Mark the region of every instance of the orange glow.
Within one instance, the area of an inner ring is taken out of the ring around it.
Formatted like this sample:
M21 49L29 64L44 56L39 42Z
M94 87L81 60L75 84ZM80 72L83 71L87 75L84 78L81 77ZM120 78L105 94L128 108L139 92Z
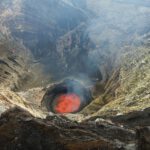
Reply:
M80 97L78 95L71 93L69 94L63 94L58 97L55 101L56 102L55 107L56 108L54 108L57 113L71 113L77 111L79 109L81 101L80 103Z

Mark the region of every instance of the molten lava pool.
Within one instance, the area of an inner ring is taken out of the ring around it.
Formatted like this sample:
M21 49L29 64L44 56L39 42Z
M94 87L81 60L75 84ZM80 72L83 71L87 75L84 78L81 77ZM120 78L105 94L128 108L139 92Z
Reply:
M69 93L67 94L63 94L56 98L55 101L54 108L55 112L60 113L72 113L78 111L80 107L81 101L80 102L80 97L77 95L73 93Z

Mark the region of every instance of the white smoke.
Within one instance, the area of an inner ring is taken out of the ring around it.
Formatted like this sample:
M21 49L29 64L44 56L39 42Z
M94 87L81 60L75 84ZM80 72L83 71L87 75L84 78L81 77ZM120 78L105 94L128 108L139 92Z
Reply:
M87 6L87 7L94 15L93 19L90 19L89 22L87 31L89 36L91 40L96 46L96 48L89 52L89 60L94 60L96 65L97 63L100 67L102 64L106 64L107 60L110 65L113 64L116 59L117 56L120 55L122 47L126 46L127 45L131 46L138 43L140 41L136 40L141 36L150 32L150 1L144 0L129 0L125 1L121 0L86 0Z

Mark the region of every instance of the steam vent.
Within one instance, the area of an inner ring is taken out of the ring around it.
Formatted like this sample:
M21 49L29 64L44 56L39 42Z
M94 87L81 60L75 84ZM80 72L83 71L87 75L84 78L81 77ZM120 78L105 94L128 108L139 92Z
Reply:
M150 150L150 0L0 0L0 150Z

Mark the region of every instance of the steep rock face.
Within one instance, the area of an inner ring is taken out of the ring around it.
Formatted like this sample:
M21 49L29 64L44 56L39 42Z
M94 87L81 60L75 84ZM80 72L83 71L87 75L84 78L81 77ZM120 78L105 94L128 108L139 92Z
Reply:
M40 64L35 63L35 59L34 59L32 54L29 49L28 49L24 46L20 40L14 40L12 36L3 34L1 31L0 46L0 54L1 52L0 59L0 86L4 88L10 89L14 91L20 91L24 89L24 90L28 88L45 84L42 79L45 78L47 81L50 80L50 77L46 76L43 72L42 65ZM39 79L41 79L40 81L39 83Z
M33 55L37 59L36 63L44 64L43 66L46 72L50 72L56 76L60 73L60 76L66 76L67 74L71 75L75 73L77 74L81 74L84 72L85 75L97 74L95 77L101 79L101 71L104 80L108 79L107 78L105 68L108 68L107 71L111 69L112 66L107 66L111 64L115 58L111 58L113 54L111 49L119 49L119 46L113 46L115 41L119 38L123 39L122 34L127 31L122 31L122 27L120 30L117 30L115 25L113 25L112 18L109 18L109 14L106 13L106 19L102 18L100 23L97 22L97 18L90 20L89 18L90 11L87 8L90 4L86 5L85 1L82 2L84 6L79 5L78 1L74 2L66 1L46 1L42 4L40 1L36 2L36 6L34 5L34 1L28 1L18 0L11 3L10 1L2 1L1 4L1 21L4 26L8 30L7 33L11 33L13 37L21 39L26 47L30 49ZM86 22L88 20L88 25L82 27L82 22ZM97 32L97 28L104 31L101 33ZM96 28L91 24L98 24ZM106 10L102 10L103 14L104 14ZM95 9L90 8L91 12ZM106 22L109 22L109 25L106 25ZM120 42L114 44L120 45ZM73 41L70 46L68 44ZM95 17L97 15L91 14ZM75 61L75 64L71 63ZM115 10L114 6L112 9ZM82 54L84 50L84 54Z
M16 90L21 88L22 84L25 84L26 81L30 79L30 75L28 72L28 62L30 58L30 52L19 42L20 41L16 42L12 39L10 37L4 36L2 33L2 36L0 40L0 78L0 86L3 87L8 88L12 90Z
M149 95L150 91L149 92L150 87L149 82L150 81L149 76L150 72L149 65L149 58L150 54L149 45L149 38L150 37L146 36L147 38L140 41L143 41L143 45L136 47L138 46L132 47L126 47L125 50L126 52L121 56L121 60L122 60L118 69L114 70L114 72L104 86L100 83L98 83L95 87L96 92L99 93L95 98L96 99L81 112L87 114L89 113L93 113L93 115L109 115L107 116L113 115L122 114L134 111L142 110L146 108L150 107L150 99Z
M110 1L102 2L81 0L83 1L59 0L45 0L44 2L38 1L33 1L15 0L12 2L8 0L6 1L1 1L1 20L2 28L7 34L11 33L13 37L22 41L25 47L29 48L31 52L36 60L35 63L40 64L44 71L48 76L53 76L53 80L61 79L67 76L81 76L82 73L86 76L94 77L94 80L101 80L106 81L111 73L113 67L119 64L117 57L120 57L121 51L125 45L138 44L140 43L139 37L149 31L149 8L139 4L135 7L133 3L125 3L121 1ZM125 9L129 10L125 13L121 11Z
M87 76L85 75L95 78L99 78L101 81L101 73L98 67L93 63L92 65L92 60L90 63L88 59L88 58L90 54L88 53L91 51L95 48L94 44L91 41L86 31L87 26L84 22L77 27L58 39L56 49L57 57L54 58L58 58L57 61L58 66L55 68L58 68L57 72L63 72L59 75L64 75L62 76L66 77L68 73L68 75L78 78L78 74L80 77L80 74L84 76ZM92 71L95 70L95 72ZM96 72L97 70L97 74Z
M118 113L126 113L138 110L142 110L146 108L150 107L150 84L150 75L149 77L150 71L149 67L150 63L149 60L150 52L149 47L145 46L141 47L139 47L134 49L130 52L125 54L122 64L120 72L118 81L120 82L120 86L115 90L115 96L114 101L113 101L109 103L101 109L98 113L101 114L105 113L103 114L115 115Z
M61 70L62 65L60 65L62 60L59 56L61 52L57 52L56 47L58 38L69 32L79 26L83 22L87 20L86 12L83 13L82 10L77 7L75 7L64 1L56 0L57 1L51 0L45 0L44 2L38 1L33 1L16 0L12 1L1 1L1 12L0 19L1 17L2 31L5 27L5 34L11 34L14 38L22 41L25 47L29 49L36 60L35 62L41 64L45 71L49 76L53 73L56 77L58 71L63 73Z

